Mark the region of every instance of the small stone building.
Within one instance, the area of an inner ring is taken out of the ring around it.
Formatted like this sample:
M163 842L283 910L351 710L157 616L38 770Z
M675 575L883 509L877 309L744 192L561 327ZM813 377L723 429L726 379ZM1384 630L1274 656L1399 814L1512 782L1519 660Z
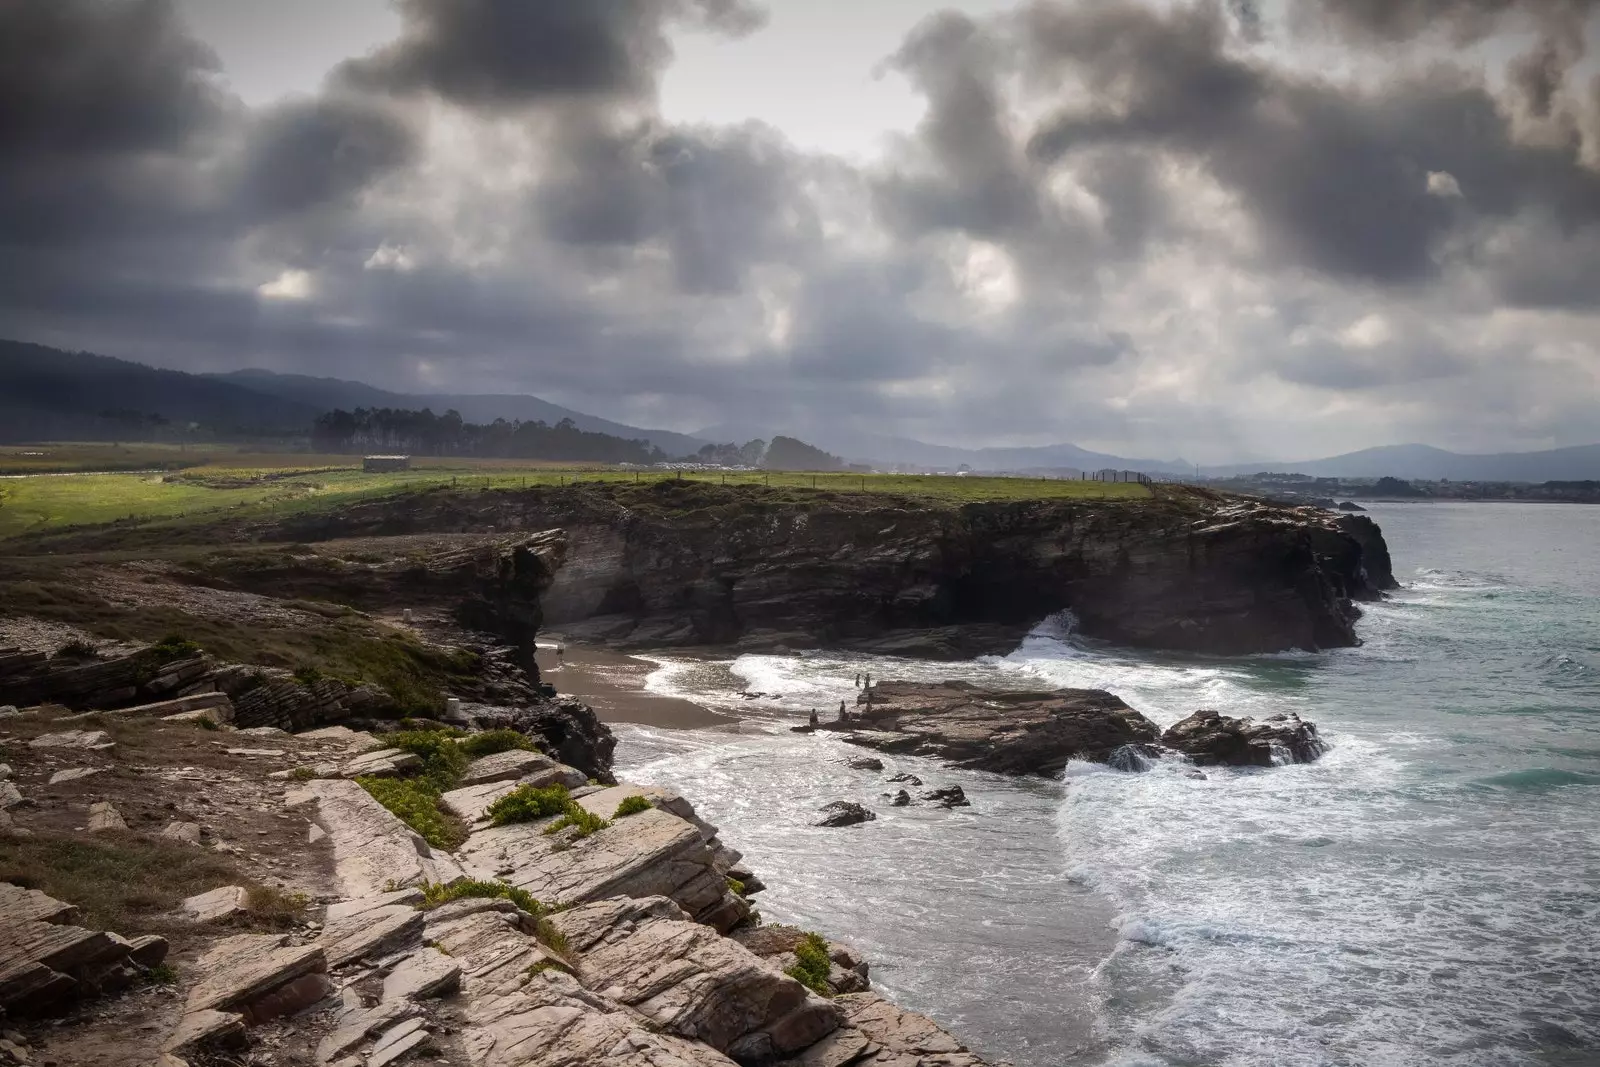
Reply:
M403 455L371 455L364 457L363 468L365 472L389 472L406 471L410 469L410 457Z

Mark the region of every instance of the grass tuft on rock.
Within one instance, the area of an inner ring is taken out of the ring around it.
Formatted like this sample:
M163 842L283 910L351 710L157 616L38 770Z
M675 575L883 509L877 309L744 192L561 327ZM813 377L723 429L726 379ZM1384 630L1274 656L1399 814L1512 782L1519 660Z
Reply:
M651 810L653 806L647 798L641 795L635 794L624 798L615 811L613 818L617 819Z
M570 801L561 817L544 829L543 833L548 836L556 834L570 827L576 831L570 836L573 840L585 838L611 825L610 821L593 814L574 801Z
M513 729L496 729L473 734L458 740L457 745L470 761L512 750L539 751L538 746L527 736Z
M397 749L417 755L423 760L422 776L440 793L456 787L470 760L459 744L457 731L437 730L409 730L381 735L378 747Z
M569 792L564 786L556 785L540 788L529 785L522 785L491 803L487 810L491 823L496 826L532 821L566 813L568 805L573 803Z
M258 885L248 890L244 910L255 923L276 929L288 928L304 920L310 904L309 897L304 893L285 890L277 887Z
M468 833L465 825L440 807L440 790L433 786L427 777L402 779L363 776L355 779L370 795L432 846L449 851L458 847L467 840Z
M807 933L795 950L798 960L784 972L814 992L824 997L831 996L833 992L827 981L831 964L826 941L817 933Z
M437 883L427 883L421 886L425 898L417 910L431 910L456 900L472 898L481 899L505 899L536 918L543 916L548 910L545 906L525 890L501 881L462 880L451 884Z

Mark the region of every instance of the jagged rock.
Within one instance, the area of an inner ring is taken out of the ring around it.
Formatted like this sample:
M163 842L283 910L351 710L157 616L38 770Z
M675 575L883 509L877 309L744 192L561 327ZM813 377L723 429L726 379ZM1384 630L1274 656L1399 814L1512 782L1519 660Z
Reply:
M60 770L52 774L48 782L49 785L53 786L89 777L101 773L103 768L80 767Z
M797 962L796 949L808 936L806 932L795 927L778 924L743 928L730 935L751 951L784 970ZM869 966L859 953L849 946L838 942L827 942L827 948L830 960L830 971L827 981L833 993L857 992L869 988Z
M844 737L849 742L879 749L939 757L957 766L1008 774L1057 775L1070 759L1104 761L1112 751L1126 744L1156 741L1159 728L1114 695L1098 690L1062 690L1051 692L1016 692L988 690L967 682L951 681L937 684L882 682L874 687L877 702L873 730L859 730Z
M487 880L500 878L527 890L546 904L576 904L616 895L669 897L700 920L728 930L748 915L748 906L727 891L725 876L715 868L713 854L697 826L665 810L656 808L620 820L589 836L567 844L542 832L553 819L495 827L476 831L456 855L470 876Z
M89 833L127 830L127 824L115 807L108 801L101 801L90 804L87 826Z
M832 1001L845 1013L847 1024L838 1040L849 1043L848 1031L854 1030L878 1047L868 1058L845 1062L867 1067L984 1067L984 1062L968 1050L962 1043L923 1015L902 1010L874 992L843 994ZM829 1061L822 1058L823 1050L814 1049L790 1063L810 1067Z
M461 787L516 780L530 774L550 769L558 764L544 753L522 750L510 750L477 759L468 766L459 783Z
M423 948L398 964L383 980L383 1000L426 999L443 995L453 991L460 985L461 965L434 948Z
M970 802L966 799L963 788L959 785L933 790L922 795L922 799L936 802L947 809L957 807L970 806Z
M30 741L28 747L37 749L58 748L79 749L89 751L103 751L114 748L115 744L104 730L70 730L45 734Z
M11 780L0 780L0 811L10 811L30 803Z
M166 939L156 935L144 935L127 942L128 955L132 961L146 968L157 966L165 959L170 947Z
M418 1016L420 1010L414 1003L405 1000L385 999L378 1004L368 1007L357 1005L341 1011L335 1020L335 1029L321 1040L315 1052L318 1064L328 1064L351 1052L398 1022Z
M325 972L327 965L323 949L318 945L289 945L286 937L279 935L240 934L213 942L193 965L194 984L190 987L186 1003L186 1013L208 1010L241 1012L248 1018L252 1005L287 984L305 975Z
M512 728L530 736L553 758L583 773L585 780L592 778L607 784L613 783L612 766L616 740L610 730L588 706L572 698L558 698L511 711L495 709L477 714L476 721L481 728Z
M606 900L560 913L549 920L570 942L579 979L587 986L646 1015L668 1033L703 1042L741 1062L789 1054L817 1040L839 1025L839 1014L830 1003L813 996L803 986L734 941L680 915L674 918L659 898L655 900Z
M452 882L460 876L460 870L448 855L434 852L428 844L373 799L357 782L342 779L312 780L288 796L289 804L316 803L315 820L330 837L333 849L336 879L344 896L354 898L372 897L383 892L390 883L399 886L412 886L427 882Z
M904 783L911 786L920 787L924 784L923 780L915 774L905 773L900 773L888 778L887 781L893 783Z
M160 834L162 838L196 846L202 845L202 828L197 822L173 821L166 826Z
M241 886L223 886L188 898L182 902L181 908L194 922L204 924L229 922L245 914L249 892Z
M77 917L75 908L37 892L0 882L0 1011L17 1016L54 1011L77 997L126 984L133 944L112 934L79 928L69 923Z
M849 767L856 770L881 771L885 768L882 760L875 757L852 757L847 762Z
M417 940L424 925L424 915L407 903L389 903L386 897L376 897L367 901L345 902L350 905L371 904L358 910L350 909L337 914L330 908L317 944L323 947L329 966L337 968L358 959L375 956L398 949Z
M891 801L891 806L898 807L907 806L911 804L912 799L907 791L902 788L893 795Z
M877 815L858 803L846 801L836 801L825 805L821 810L826 814L815 825L823 827L844 827L875 820Z
M1275 715L1259 722L1250 718L1229 718L1207 708L1196 712L1168 729L1160 738L1164 744L1186 754L1196 763L1202 765L1269 766L1277 762L1279 753L1286 762L1304 763L1315 761L1326 749L1313 723L1303 721L1296 715Z
M354 778L362 776L379 777L398 777L404 772L423 766L421 757L413 753L391 748L365 753L345 763L339 771L343 778Z

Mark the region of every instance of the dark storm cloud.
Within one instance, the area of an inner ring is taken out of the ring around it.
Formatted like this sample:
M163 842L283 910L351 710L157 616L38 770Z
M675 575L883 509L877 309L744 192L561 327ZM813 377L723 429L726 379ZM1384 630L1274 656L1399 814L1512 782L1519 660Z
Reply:
M1572 35L1581 34L1583 21L1600 10L1600 0L1295 0L1294 14L1301 20L1357 40L1405 41L1434 32L1463 43L1482 39L1510 23L1534 25Z
M246 135L246 147L236 162L238 206L253 218L269 217L327 204L342 203L377 179L413 160L417 149L414 131L396 110L366 98L337 94L275 105L253 117Z
M1600 225L1600 176L1579 161L1577 144L1552 147L1517 143L1505 111L1483 83L1463 73L1437 70L1363 91L1270 68L1226 51L1226 27L1217 7L1202 4L1165 15L1132 5L1079 8L1036 6L1026 16L1025 50L1036 83L1075 82L1089 91L1061 107L1032 134L1029 150L1040 159L1059 164L1101 144L1146 146L1194 160L1235 193L1271 242L1278 258L1335 275L1379 282L1417 282L1438 276L1444 244L1476 215L1504 219L1526 209L1551 210L1573 225ZM1465 194L1463 202L1430 193L1428 174L1451 174Z
M898 173L881 183L880 202L887 221L902 232L915 234L940 229L962 229L976 236L996 237L1034 226L1041 218L1037 182L1006 124L1010 115L998 83L1004 56L993 39L971 19L952 12L932 17L916 28L891 62L928 101L928 113L916 132L934 166L932 174Z
M346 63L341 75L355 85L405 92L427 90L466 106L518 105L553 96L649 96L671 52L665 29L672 20L696 21L726 32L747 32L760 24L760 13L740 0L583 0L577 3L542 0L400 0L406 27L400 39L370 56Z

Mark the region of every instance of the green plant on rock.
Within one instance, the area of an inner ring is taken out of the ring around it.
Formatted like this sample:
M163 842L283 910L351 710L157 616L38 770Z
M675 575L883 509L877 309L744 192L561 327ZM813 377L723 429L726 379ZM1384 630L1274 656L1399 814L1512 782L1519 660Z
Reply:
M469 760L473 760L511 750L538 751L538 746L527 736L513 729L495 729L467 736L458 740L458 746Z
M729 891L740 898L744 898L746 893L746 887L744 882L729 875L726 879L726 884Z
M145 974L145 979L152 984L159 985L176 985L179 976L176 968L170 963L162 962L148 968Z
M522 785L494 801L486 811L492 824L496 826L532 821L565 813L569 804L573 803L569 792L564 786L556 785L540 788L529 785Z
M806 933L803 939L794 949L798 961L784 972L821 996L831 996L833 991L826 981L831 965L826 941L817 933Z
M404 822L430 845L448 851L457 847L466 840L467 832L463 824L441 808L439 803L440 793L425 777L404 779L363 776L355 780L376 800Z
M525 890L501 881L462 880L451 884L437 883L427 883L421 886L424 898L417 910L431 910L456 900L471 898L480 899L505 899L535 918L542 917L548 909L540 902Z
M455 788L466 769L469 760L457 742L457 731L436 729L402 731L380 736L377 747L398 749L419 756L424 763L419 776L425 779L440 793Z
M613 818L617 819L651 810L653 806L649 800L643 795L635 794L624 798L615 811Z
M572 967L560 960L546 958L530 966L526 973L526 981L534 978L548 970L557 970L567 974L572 974Z
M570 827L576 831L570 836L575 840L585 838L611 825L610 821L593 814L574 801L569 801L564 813L542 832L546 835L553 835Z
M212 718L208 715L202 715L195 720L197 726L203 730L216 731L220 729L219 724Z

